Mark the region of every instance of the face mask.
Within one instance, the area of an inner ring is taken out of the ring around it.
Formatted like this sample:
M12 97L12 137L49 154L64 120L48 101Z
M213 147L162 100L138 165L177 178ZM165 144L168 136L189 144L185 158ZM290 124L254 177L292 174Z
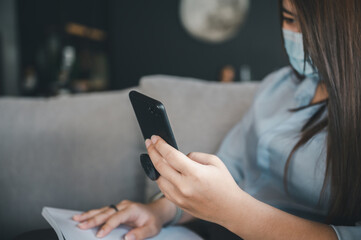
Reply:
M312 65L307 61L305 62L304 56L303 37L301 33L294 32L287 30L283 29L284 42L285 44L286 51L288 55L290 63L292 66L298 73L307 77L317 76L317 72L313 69Z

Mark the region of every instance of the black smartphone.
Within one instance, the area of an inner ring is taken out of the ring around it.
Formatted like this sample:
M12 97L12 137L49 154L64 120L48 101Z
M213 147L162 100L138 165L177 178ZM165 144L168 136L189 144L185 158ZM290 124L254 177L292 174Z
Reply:
M165 108L163 104L159 101L133 90L129 93L129 97L142 133L145 141L146 138L150 139L152 135L158 135L174 148L178 149ZM159 174L153 165L148 155L149 154L141 154L140 159L143 168L148 177L152 180L158 180Z

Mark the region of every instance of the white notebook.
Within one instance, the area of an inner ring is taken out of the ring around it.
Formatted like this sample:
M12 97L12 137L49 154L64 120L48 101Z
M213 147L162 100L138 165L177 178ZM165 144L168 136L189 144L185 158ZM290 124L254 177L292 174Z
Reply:
M80 239L89 240L100 240L95 236L99 227L86 230L82 230L77 227L78 222L71 219L73 215L81 213L80 211L76 211L70 210L53 208L49 207L44 207L42 211L42 215L49 223L55 231L59 239L60 240L76 240ZM191 231L183 227L179 226L170 226L162 229L160 233L156 236L149 239L158 240L170 239L174 240L181 239L198 240L203 239ZM131 229L125 225L121 225L115 229L105 237L101 239L108 240L119 240L123 239L124 235Z

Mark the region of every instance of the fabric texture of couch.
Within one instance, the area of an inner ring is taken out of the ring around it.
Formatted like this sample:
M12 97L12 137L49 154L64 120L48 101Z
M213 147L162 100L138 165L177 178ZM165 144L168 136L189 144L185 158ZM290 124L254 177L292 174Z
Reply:
M85 210L115 203L125 199L143 202L157 191L157 186L146 179L139 162L139 154L146 151L141 134L128 98L129 91L134 89L162 101L165 106L180 150L185 153L195 151L215 153L226 134L241 118L252 102L258 84L254 82L223 84L195 79L160 75L145 77L141 80L139 86L119 91L69 96L44 99L8 98L0 98L0 239L9 239L22 232L49 226L40 214L43 206Z

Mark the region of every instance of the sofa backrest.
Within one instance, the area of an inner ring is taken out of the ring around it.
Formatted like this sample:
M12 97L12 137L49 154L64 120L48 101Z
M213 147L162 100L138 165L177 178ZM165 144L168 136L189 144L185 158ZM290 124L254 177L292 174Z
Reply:
M146 151L141 134L128 98L129 91L134 89L158 99L164 103L180 150L185 153L196 151L215 153L223 138L236 122L238 122L251 103L257 87L257 83L238 83L224 84L194 79L158 75L143 77L139 87L113 92L79 95L46 99L0 98L0 239L8 239L22 232L49 226L40 214L43 206L83 210L100 207L128 199L135 201L142 201L158 190L154 183L145 182L146 178L139 163L139 154Z

